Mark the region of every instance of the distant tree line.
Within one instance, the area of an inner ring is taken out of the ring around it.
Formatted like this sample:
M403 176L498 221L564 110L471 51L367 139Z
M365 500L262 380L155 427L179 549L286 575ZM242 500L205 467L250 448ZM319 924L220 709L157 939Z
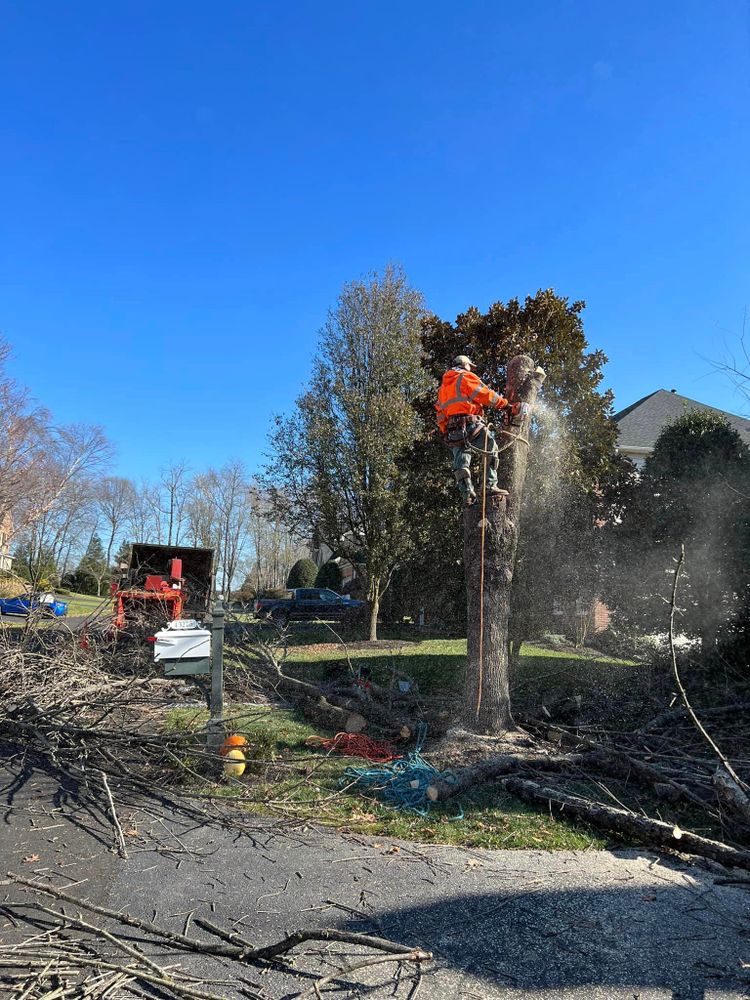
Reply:
M226 596L243 587L246 593L284 586L290 568L303 551L300 541L293 539L273 509L263 488L251 477L241 460L229 461L225 466L192 473L183 462L166 466L157 481L139 483L111 473L113 449L100 428L80 425L65 427L55 425L50 414L31 399L9 372L10 345L0 340L0 525L9 526L13 573L37 587L50 588L63 585L82 592L102 595L123 561L127 561L129 543L136 542L212 547L216 553L216 588Z

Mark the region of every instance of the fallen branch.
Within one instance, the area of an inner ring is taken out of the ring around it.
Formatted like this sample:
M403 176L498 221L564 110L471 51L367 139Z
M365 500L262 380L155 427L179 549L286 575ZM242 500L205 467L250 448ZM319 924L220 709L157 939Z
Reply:
M414 722L389 709L374 699L365 697L364 692L357 688L348 696L337 695L308 682L283 673L272 649L266 645L255 645L248 642L237 655L241 658L250 657L255 665L267 678L275 689L286 697L310 720L323 727L334 731L361 732L371 724L407 738L416 730Z
M743 715L750 711L750 702L739 702L729 705L713 706L701 709L701 714L704 718L708 717L720 719L734 715ZM651 732L665 725L678 720L688 714L683 704L661 712L643 727L642 732Z
M3 904L3 908L33 908L51 916L56 917L63 928L69 926L78 928L110 942L157 975L164 976L164 971L146 956L107 930L85 921L80 917L74 917L68 914L61 913L36 901L16 903L8 902Z
M691 705L680 676L677 661L674 632L674 622L676 606L676 599L679 580L685 557L685 543L681 543L679 557L674 575L670 605L669 630L669 641L673 676L682 702L689 716L697 729L712 749L734 782L739 786L738 790L746 791L748 787L737 774L729 761L704 727ZM744 807L750 813L750 801Z
M513 754L495 756L454 772L453 780L435 781L426 788L426 796L431 801L446 800L464 792L470 788L503 775L513 774L527 768L544 771L557 771L575 765L581 765L587 755L580 754L569 754L554 756L542 753L524 756Z
M102 769L100 773L105 791L107 796L116 837L118 853L121 858L127 860L128 856L123 831L118 818L113 798L108 782L106 773Z
M729 808L741 817L745 825L750 827L750 803L748 797L735 781L722 768L717 768L712 778L713 784L720 800L727 804Z
M568 794L559 790L543 786L535 782L515 777L500 779L500 786L527 802L552 810L553 806L561 813L578 818L602 830L625 835L651 846L664 847L677 851L705 857L725 865L750 870L750 852L682 830L678 826L661 821L639 816L631 812Z
M419 964L424 961L431 960L433 954L417 950L409 952L370 958L351 965L341 971L332 973L319 979L308 989L296 995L297 1000L316 995L320 996L320 988L341 977L371 966L388 962L411 962Z
M333 941L353 944L400 955L409 951L404 945L382 938L331 928L297 930L276 943L257 948L249 947L245 942L221 944L203 941L160 927L146 920L134 917L126 912L120 912L79 899L61 890L23 877L8 871L8 877L21 885L74 904L79 907L149 933L183 949L249 963L270 961L308 941ZM424 961L432 957L430 953L420 951ZM220 935L226 940L229 935Z

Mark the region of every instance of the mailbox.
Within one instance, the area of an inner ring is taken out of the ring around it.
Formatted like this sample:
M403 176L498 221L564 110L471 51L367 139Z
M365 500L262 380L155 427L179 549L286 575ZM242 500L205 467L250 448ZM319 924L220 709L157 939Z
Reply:
M165 676L169 677L208 674L211 672L211 632L201 626L198 621L190 619L177 619L167 624L166 628L155 633L154 638L154 661L163 663Z

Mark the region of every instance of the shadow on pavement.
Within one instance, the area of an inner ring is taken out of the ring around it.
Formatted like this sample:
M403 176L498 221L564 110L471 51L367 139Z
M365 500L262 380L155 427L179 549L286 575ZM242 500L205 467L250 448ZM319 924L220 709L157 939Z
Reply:
M700 1000L708 996L747 996L750 977L741 967L748 950L742 939L750 934L746 890L737 890L729 904L725 893L719 899L710 874L690 871L699 886L676 885L556 890L549 889L456 896L429 904L392 910L380 918L390 937L434 950L437 961L509 991L509 995L519 992L553 991L555 995L639 997L641 989L660 989L676 1000Z

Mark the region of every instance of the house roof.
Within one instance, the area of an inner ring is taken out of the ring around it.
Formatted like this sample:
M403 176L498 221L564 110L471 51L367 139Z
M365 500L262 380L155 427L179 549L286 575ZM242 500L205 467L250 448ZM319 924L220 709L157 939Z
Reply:
M614 415L619 428L619 446L622 451L631 448L653 448L660 433L665 426L672 423L687 410L698 410L712 413L724 417L732 427L736 429L745 443L750 445L750 420L688 398L671 391L660 389L637 401Z

